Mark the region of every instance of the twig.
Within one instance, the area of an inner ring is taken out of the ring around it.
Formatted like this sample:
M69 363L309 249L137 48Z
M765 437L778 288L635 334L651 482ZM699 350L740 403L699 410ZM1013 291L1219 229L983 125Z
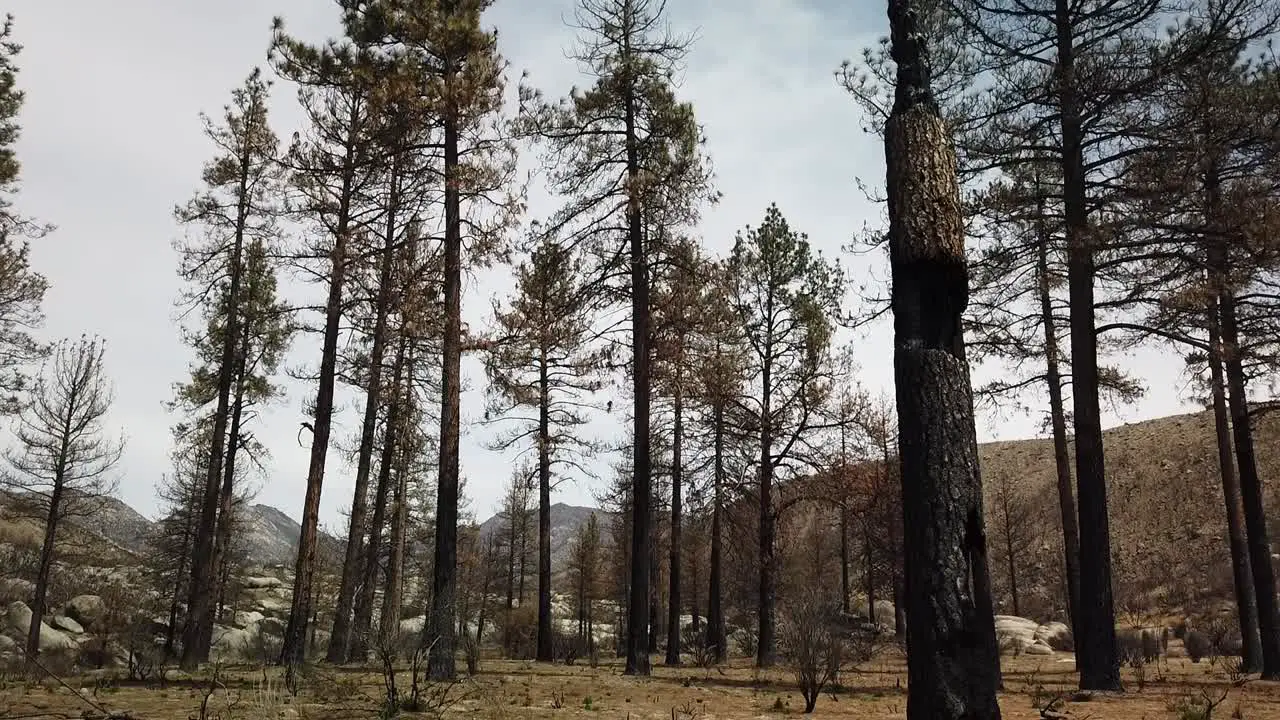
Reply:
M142 720L122 711L111 711L91 700L83 695L46 667L34 656L27 654L25 648L19 644L18 648L28 662L38 668L71 693L75 697L112 720Z

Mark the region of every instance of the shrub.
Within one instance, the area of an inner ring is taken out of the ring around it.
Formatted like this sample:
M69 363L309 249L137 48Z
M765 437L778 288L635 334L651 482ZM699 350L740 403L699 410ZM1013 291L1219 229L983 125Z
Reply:
M502 646L506 657L510 659L531 659L536 655L537 629L536 607L532 604L521 607L514 607L499 618L498 625Z
M838 681L841 668L844 662L845 646L838 626L834 621L836 613L830 608L814 600L801 600L790 604L785 609L782 626L782 648L785 656L792 666L799 689L805 702L805 714L813 713L820 693L830 684Z
M1184 647L1189 658L1194 663L1198 663L1204 658L1210 655L1212 648L1209 638L1203 633L1197 630L1188 629L1184 636Z

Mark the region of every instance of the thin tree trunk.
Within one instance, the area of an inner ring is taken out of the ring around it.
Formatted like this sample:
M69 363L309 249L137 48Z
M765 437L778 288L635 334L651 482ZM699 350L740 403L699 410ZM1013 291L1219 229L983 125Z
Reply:
M25 651L29 668L34 669L40 650L40 636L41 626L46 609L48 585L55 553L57 532L62 508L64 486L63 470L60 468L51 494L33 596L31 610L31 623L27 631L27 637ZM65 458L58 464L65 467Z
M332 269L326 309L326 319L319 382L315 406L313 437L304 503L301 533L295 571L292 602L282 650L282 662L292 670L305 661L315 567L319 507L334 409L334 389L336 377L337 346L341 327L343 288L345 280L348 235L345 228L340 226L332 252ZM345 207L338 213L344 219L348 214ZM344 205L348 202L344 192Z
M401 436L396 442L398 461L395 471L395 478L392 502L392 516L389 553L383 598L380 616L380 630L386 638L398 638L401 610L403 602L405 543L408 520L407 487L409 468L409 447ZM404 434L405 428L396 428L399 433ZM406 385L412 386L412 376Z
M213 558L214 566L219 569L218 596L218 613L222 610L228 578L228 559L232 537L232 527L236 462L238 452L241 448L240 438L245 400L244 396L252 329L250 319L245 317L236 353L235 384L231 406L231 418L216 521L216 534ZM215 618L213 606L209 606L206 617L200 620L199 657L208 658L212 641L212 631Z
M1220 290L1219 303L1228 397L1251 564L1258 613L1262 660L1262 679L1280 680L1280 610L1277 606L1275 583L1261 482L1258 474L1245 384L1243 364L1239 347L1234 295L1229 287L1225 286Z
M1068 614L1074 637L1080 637L1080 630L1076 621L1080 597L1079 527L1077 523L1077 511L1072 485L1073 481L1067 435L1065 406L1063 397L1056 323L1053 312L1048 261L1048 249L1049 239L1044 231L1045 210L1038 186L1037 194L1042 204L1038 219L1039 228L1037 267L1042 325L1045 339L1046 382L1049 399L1058 497L1063 536L1065 576L1067 587Z
M878 623L875 611L876 595L875 575L873 551L873 546L870 533L866 523L864 521L863 537L865 564L865 577L868 614L868 621L874 624Z
M841 614L850 615L851 578L850 573L851 552L849 542L848 511L843 504L840 508L840 536L841 578Z
M453 680L456 676L454 619L456 597L459 466L461 329L461 302L462 242L460 208L459 122L456 111L445 112L444 123L445 227L444 252L444 325L441 380L443 388L441 404L438 483L432 601L428 624L432 633L428 663L428 673L432 680ZM447 83L458 74L451 61L445 73Z
M174 576L174 586L169 611L168 625L166 630L163 657L167 660L173 659L177 630L177 623L184 579L188 570L187 562L190 555L193 527L194 513L189 509L190 514L184 521L178 564Z
M348 662L353 605L358 582L362 574L361 554L367 517L368 485L372 467L373 450L379 406L382 402L382 372L387 339L387 328L392 296L392 278L399 203L399 157L397 153L390 171L390 184L384 232L384 242L380 256L378 288L375 311L375 321L369 359L369 371L364 389L366 393L347 541L326 661L337 664Z
M762 375L762 407L760 417L761 428L759 442L759 549L757 667L770 668L776 660L775 619L776 590L774 549L776 519L773 506L772 493L773 474L770 394L771 390L771 362L766 358ZM765 317L773 318L771 301ZM766 346L765 357L771 357L772 349Z
M544 342L539 362L539 400L538 451L539 503L538 516L538 592L536 661L549 662L554 660L551 596L551 523L550 519L551 461L549 364Z
M187 619L183 634L183 650L180 662L181 669L189 673L208 660L209 646L201 640L213 630L203 626L210 616L210 606L214 596L215 544L219 486L224 455L233 377L238 318L234 309L239 307L243 272L243 248L250 207L249 171L251 150L246 142L239 157L240 165L237 192L237 213L228 263L230 274L228 281L227 306L233 310L228 314L220 351L216 404L209 453L209 460L192 558L192 572L187 605Z
M391 492L392 474L400 437L406 390L403 382L407 340L402 337L397 346L389 404L383 430L383 445L379 459L379 468L375 491L374 506L362 563L362 576L354 606L353 620L347 657L363 663L368 655L369 634L371 630L374 600L382 543L382 533L388 505L388 496Z
M1209 361L1216 437L1226 512L1229 544L1232 560L1233 576L1239 623L1242 639L1242 669L1248 672L1259 672L1262 667L1262 652L1257 601L1254 585L1242 506L1240 482L1236 473L1226 396L1224 375L1220 356L1221 340L1218 328L1218 307L1216 299L1210 301L1208 309L1210 354Z
M680 620L682 607L680 578L682 539L682 472L683 396L678 377L674 400L674 411L671 516L669 566L669 585L667 643L665 662L670 666L680 666L681 635Z
M898 414L906 579L909 720L995 720L1001 716L996 696L1001 676L992 609L971 386L961 319L969 296L963 229L953 144L932 95L928 38L916 23L924 14L921 0L889 0L892 55L897 65L896 99L885 129L895 343L894 363Z
M1007 488L1002 488L1001 495L1001 502L1004 524L1003 530L1008 578L1009 579L1013 616L1021 617L1021 608L1019 600L1017 577L1015 547L1011 522L1009 503Z
M724 404L718 401L713 410L714 444L713 496L707 620L707 642L713 650L717 663L723 663L727 656L727 637L723 613L722 583L723 529L724 442L725 438Z

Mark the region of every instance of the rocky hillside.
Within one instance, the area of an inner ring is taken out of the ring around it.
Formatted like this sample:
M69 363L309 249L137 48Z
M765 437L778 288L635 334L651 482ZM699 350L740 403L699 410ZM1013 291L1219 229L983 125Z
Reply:
M1180 609L1190 613L1211 612L1231 597L1231 582L1224 507L1212 414L1205 412L1166 417L1112 428L1104 432L1116 608L1134 614ZM988 504L988 532L994 560L992 573L998 596L1008 582L1001 537L1003 518L995 496L1003 484L1010 489L1025 518L1014 549L1024 595L1060 595L1061 537L1052 443L1047 439L986 443L979 450ZM1280 480L1280 415L1264 415L1257 420L1256 441L1259 469L1272 516L1277 511L1275 487Z
M86 516L71 518L69 522L78 546L97 539L97 549L107 563L125 563L140 556L147 549L147 540L155 524L118 498L105 498L100 509ZM291 564L296 557L296 549L301 530L300 524L281 511L271 506L256 504L246 509L244 544L250 565L263 566ZM20 503L20 497L0 492L0 518L7 518L8 530L0 542L39 543L39 523L32 518L23 518L16 510Z

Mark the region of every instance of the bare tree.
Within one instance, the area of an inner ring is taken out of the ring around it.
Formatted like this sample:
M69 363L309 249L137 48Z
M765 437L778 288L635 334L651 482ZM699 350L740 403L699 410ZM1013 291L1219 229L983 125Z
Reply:
M12 472L0 477L0 486L19 492L19 506L43 518L45 525L26 648L27 659L34 661L39 651L40 629L45 610L46 596L60 527L67 518L92 514L104 497L115 491L115 482L106 475L123 454L124 440L110 438L101 426L113 399L113 391L103 369L105 343L99 338L85 336L74 342L69 340L59 343L35 380L28 403L19 411L14 430L16 445L4 454Z

